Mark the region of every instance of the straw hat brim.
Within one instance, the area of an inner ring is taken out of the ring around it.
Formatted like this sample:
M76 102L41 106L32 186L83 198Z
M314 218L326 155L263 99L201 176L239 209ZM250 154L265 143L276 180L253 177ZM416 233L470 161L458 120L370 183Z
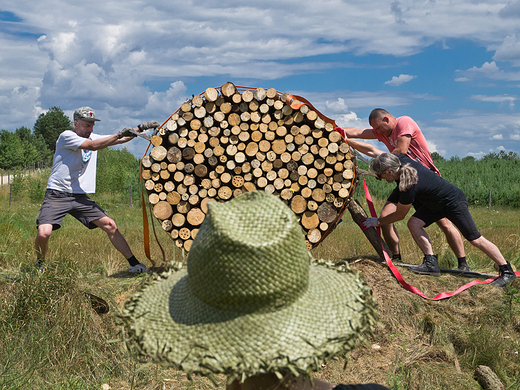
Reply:
M373 331L375 321L375 304L369 288L364 284L359 275L343 267L334 267L322 261L314 261L310 268L309 285L307 291L292 304L274 311L245 314L220 310L203 302L191 292L188 281L187 271L183 270L163 275L146 286L125 304L124 317L131 337L136 342L140 354L152 358L154 362L183 370L189 374L196 373L207 375L218 373L234 377L246 377L267 372L274 372L300 374L318 370L321 364L332 357L348 352Z

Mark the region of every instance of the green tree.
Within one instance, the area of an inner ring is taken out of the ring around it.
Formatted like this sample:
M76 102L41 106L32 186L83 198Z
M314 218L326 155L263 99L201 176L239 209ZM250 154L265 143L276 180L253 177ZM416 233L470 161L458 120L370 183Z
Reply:
M55 106L50 108L48 112L40 114L34 125L33 131L35 136L40 136L43 138L48 149L54 153L56 146L55 144L60 134L64 131L73 129L73 123L64 113L60 108Z
M22 143L24 151L24 165L29 166L35 163L51 160L50 159L52 156L52 152L48 149L44 139L41 136L32 134L30 129L24 126L23 126L15 130L15 134L19 137Z
M446 160L440 154L436 152L432 152L431 155L432 159L434 163L440 162L444 162Z
M24 166L24 148L22 142L17 134L6 130L0 130L0 168L5 169L9 169Z
M29 141L33 138L33 136L30 129L24 126L21 127L16 129L15 132L18 136L22 142Z

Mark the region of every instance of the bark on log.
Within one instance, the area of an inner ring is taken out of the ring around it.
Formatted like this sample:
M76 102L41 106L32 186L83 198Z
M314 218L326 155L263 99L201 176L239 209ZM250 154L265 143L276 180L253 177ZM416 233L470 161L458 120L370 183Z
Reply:
M475 378L480 385L481 385L484 390L505 390L505 388L496 374L487 366L479 365L475 370Z
M386 252L390 255L391 253L386 243L379 236L377 232L376 228L368 228L370 229L363 230L363 232L383 262L385 260L383 252L382 245L384 247ZM354 221L361 227L361 220L365 219L368 215L356 199L352 199L347 203L347 207Z

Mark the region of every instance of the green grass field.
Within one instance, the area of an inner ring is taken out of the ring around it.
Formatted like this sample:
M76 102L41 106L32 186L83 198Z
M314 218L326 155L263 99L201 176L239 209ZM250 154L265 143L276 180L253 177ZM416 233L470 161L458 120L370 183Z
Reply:
M33 245L36 231L35 222L41 203L25 193L18 194L9 207L9 186L0 187L0 389L101 389L104 384L114 389L211 389L216 387L206 378L196 377L190 382L182 372L136 361L124 342L125 334L118 320L123 304L148 276L133 276L127 273L128 263L111 245L105 234L98 229L90 231L68 215L61 228L51 238L45 273L39 275L30 273L35 260ZM365 383L371 381L383 384L393 390L430 389L480 389L472 374L480 363L492 367L508 389L520 389L520 284L518 279L505 290L486 285L473 287L449 300L430 302L405 291L390 274L386 266L378 263L376 253L347 211L338 227L312 253L316 257L336 262L348 261L353 269L362 272L378 301L381 326L369 344L352 351L345 368L345 359L334 360L315 376L336 383ZM472 213L481 233L499 247L506 258L520 269L520 209L503 209L471 208ZM150 265L144 254L141 208L121 201L119 194L93 197L116 222L139 260ZM443 291L452 291L470 280L447 275L436 278L421 276L402 270L404 278L431 296ZM455 268L456 260L437 227L433 226L427 229L443 268ZM420 264L422 256L412 240L404 222L396 224L400 234L403 262ZM492 261L465 242L469 262L473 270L495 274ZM157 233L168 261L184 261L182 253L156 223ZM100 297L109 303L110 311L100 315L94 310L88 293ZM161 252L152 235L152 258L159 264L162 260ZM224 388L225 377L216 377L217 388ZM376 210L380 210L383 202L376 202Z

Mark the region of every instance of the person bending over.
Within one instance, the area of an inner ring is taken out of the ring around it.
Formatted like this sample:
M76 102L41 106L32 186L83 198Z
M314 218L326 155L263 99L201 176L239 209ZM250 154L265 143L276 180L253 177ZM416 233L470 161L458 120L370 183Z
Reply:
M410 116L395 117L386 110L381 108L375 108L369 116L369 123L372 128L362 129L353 127L339 128L340 133L344 135L345 141L357 150L371 157L376 157L370 149L371 145L363 142L358 144L359 150L351 144L352 138L369 139L377 139L385 144L390 152L394 153L403 154L418 162L438 175L442 176L434 164L425 138L417 123ZM466 259L462 238L459 232L448 219L444 218L435 222L445 235L449 246L458 258L458 270L471 271ZM382 228L383 235L392 253L393 259L401 259L398 234L394 225L387 225ZM390 205L384 212L390 212L394 211Z
M410 269L416 273L437 276L441 275L437 257L433 253L431 241L424 228L442 218L448 218L471 244L479 249L492 259L499 266L499 276L491 283L498 287L503 287L509 282L515 279L516 275L511 266L504 258L497 246L480 234L469 211L466 197L462 190L437 175L420 164L401 154L381 153L371 162L371 167L378 176L390 183L396 182L398 184L387 200L397 206L389 213L381 213L382 217L369 217L362 223L365 228L391 224L404 219L413 204L416 209L415 213L410 217L407 224L414 240L424 254L423 263L419 266ZM419 208L415 205L419 200Z

